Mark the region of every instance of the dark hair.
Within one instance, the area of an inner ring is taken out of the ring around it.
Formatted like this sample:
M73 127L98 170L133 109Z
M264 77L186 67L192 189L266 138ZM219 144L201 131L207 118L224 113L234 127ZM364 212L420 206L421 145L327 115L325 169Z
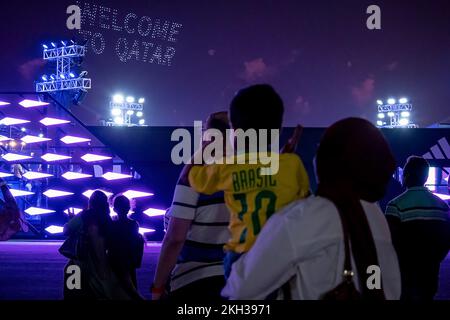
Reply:
M224 135L226 131L226 130L230 128L228 118L228 113L225 111L219 111L221 112L216 112L212 114L208 117L205 125L205 129L215 129L220 130Z
M283 102L280 96L270 85L264 84L258 84L240 90L233 99L230 105L230 119L233 129L241 129L245 130L250 129L281 129L284 110Z
M130 201L126 196L122 195L118 195L114 198L113 205L116 212L119 216L128 214L129 209L130 211L131 204L130 206Z
M427 180L428 177L429 165L428 161L422 157L418 156L410 156L407 160L405 165L403 169L403 174L405 178L404 182L407 187L418 186L423 186Z
M95 224L98 226L100 235L107 238L109 231L111 220L108 199L107 195L103 192L99 190L95 190L89 199L89 203L88 208L83 214L83 220L86 225Z

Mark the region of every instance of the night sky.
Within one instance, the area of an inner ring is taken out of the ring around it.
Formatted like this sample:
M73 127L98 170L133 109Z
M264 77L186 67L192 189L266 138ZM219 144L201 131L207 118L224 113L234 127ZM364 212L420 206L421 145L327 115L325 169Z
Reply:
M82 66L92 79L92 89L81 105L73 108L73 112L89 125L97 125L98 119L109 117L108 104L111 96L117 92L146 98L145 113L149 125L192 125L194 120L204 119L210 112L226 109L233 95L239 88L254 83L270 83L280 92L286 105L285 125L326 126L340 118L348 116L360 116L375 120L377 99L406 96L411 100L414 106L413 120L422 127L450 118L450 1L402 0L376 1L355 0L275 1L258 0L110 1L101 0L92 2L110 12L103 28L98 14L93 16L92 25L86 19L81 28L96 34L96 54L88 41L88 53ZM82 36L77 32L66 29L66 8L76 0L46 1L3 1L0 16L1 57L0 68L0 91L31 91L42 73L51 73L51 66L43 64L41 43ZM180 24L172 41L154 39L138 34L137 23L142 16L148 16L154 26L156 19ZM170 46L176 50L170 65L145 62L142 40L152 43L149 55L158 44L164 50ZM367 30L366 25L366 7L374 3L381 7L381 30ZM124 28L124 18L130 13L136 14L136 20L130 20L135 33L128 33ZM128 47L121 60L116 51L118 41L123 45L125 40ZM111 22L115 9L117 30L113 30ZM130 52L135 40L139 45L138 52ZM82 8L90 1L79 1Z

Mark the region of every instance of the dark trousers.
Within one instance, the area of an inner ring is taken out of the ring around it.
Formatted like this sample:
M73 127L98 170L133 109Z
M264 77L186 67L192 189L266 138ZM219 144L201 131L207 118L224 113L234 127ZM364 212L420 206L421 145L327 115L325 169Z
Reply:
M220 294L221 291L225 285L225 278L222 276L213 276L211 277L205 278L191 283L169 293L169 300L178 301L187 301L212 302L225 300L223 299Z

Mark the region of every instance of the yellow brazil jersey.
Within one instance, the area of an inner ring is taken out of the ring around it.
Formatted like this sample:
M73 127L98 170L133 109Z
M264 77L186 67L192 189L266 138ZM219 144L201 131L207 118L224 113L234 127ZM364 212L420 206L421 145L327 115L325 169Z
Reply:
M307 173L299 156L293 153L284 153L279 155L279 171L273 175L261 175L261 168L269 166L261 164L229 164L215 164L200 166L193 166L189 174L189 182L193 189L200 193L207 194L212 194L219 191L224 191L225 202L231 214L229 228L231 233L231 237L224 249L240 253L246 252L251 248L262 228L270 216L281 208L297 199L306 197L309 193L309 181Z

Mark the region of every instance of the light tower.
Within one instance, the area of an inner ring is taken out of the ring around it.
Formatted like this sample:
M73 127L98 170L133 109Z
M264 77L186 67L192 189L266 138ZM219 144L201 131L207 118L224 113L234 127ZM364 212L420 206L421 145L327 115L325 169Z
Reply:
M125 97L120 94L115 94L110 102L110 110L112 117L112 121L108 121L107 124L109 126L145 126L145 120L143 117L143 107L145 102L145 98L140 98L136 101L135 97L129 96Z
M412 104L408 100L407 98L401 98L397 100L393 98L389 98L385 104L382 100L377 100L378 112L377 117L378 119L376 123L378 127L387 128L414 128L419 127L411 121Z
M91 87L91 78L86 78L87 74L87 70L77 74L70 68L76 64L76 60L82 59L85 55L85 46L77 44L72 41L70 45L68 45L67 41L61 41L61 45L51 42L50 45L44 44L43 47L43 59L52 62L56 62L56 74L44 75L41 77L42 81L36 82L36 92L56 92L66 90L80 90L86 93Z

